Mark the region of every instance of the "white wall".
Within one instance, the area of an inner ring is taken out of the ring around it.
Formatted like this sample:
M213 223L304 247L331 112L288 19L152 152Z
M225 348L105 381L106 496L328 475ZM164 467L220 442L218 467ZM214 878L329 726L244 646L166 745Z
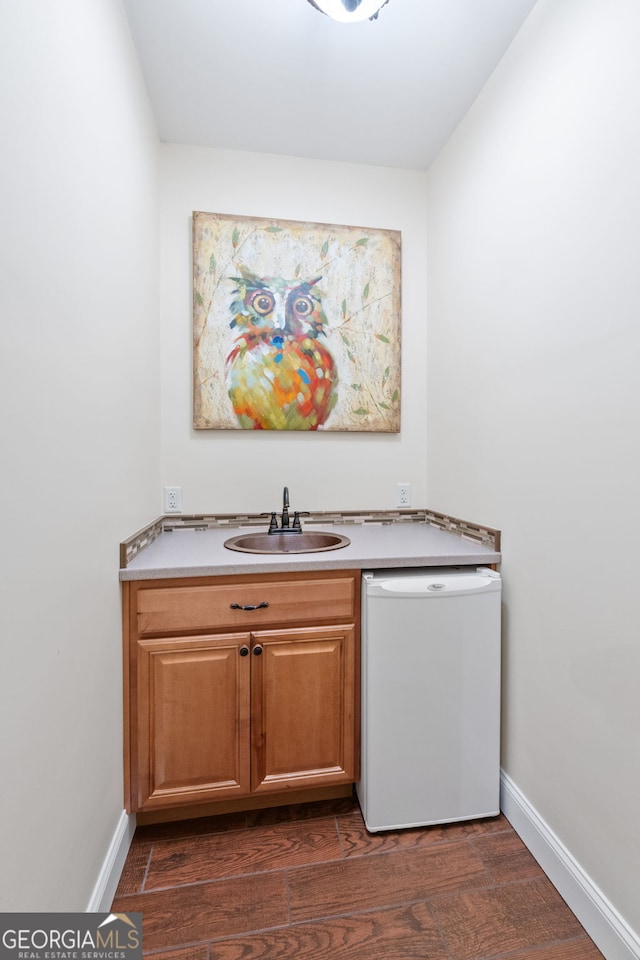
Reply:
M638 896L640 767L637 740L640 717L637 580L640 521L640 327L639 318L640 190L640 8L635 0L541 0L467 117L439 157L429 174L429 506L503 528L505 609L503 763L509 775L627 922L640 932L640 900Z
M157 515L159 475L159 397L157 139L120 0L25 0L0 6L0 117L4 145L0 157L0 278L2 429L2 528L0 716L0 910L85 910L122 809L122 687L118 568L118 541Z
M292 507L303 509L393 508L396 481L411 481L414 505L424 506L426 493L425 376L426 354L426 177L425 173L164 144L161 153L162 185L162 483L184 487L184 512L267 511L277 509L285 483L290 486ZM193 431L192 426L191 214L195 210L401 230L403 252L402 327L403 397L400 435L242 431Z

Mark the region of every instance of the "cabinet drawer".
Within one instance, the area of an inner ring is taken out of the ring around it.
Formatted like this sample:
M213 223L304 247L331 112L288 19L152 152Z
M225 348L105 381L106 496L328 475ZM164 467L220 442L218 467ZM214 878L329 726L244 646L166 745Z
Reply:
M356 613L356 575L330 575L316 579L258 579L251 581L221 584L146 587L137 589L134 607L135 615L135 630L139 636L232 629L251 630L274 624L302 624L337 619L341 621L353 619Z

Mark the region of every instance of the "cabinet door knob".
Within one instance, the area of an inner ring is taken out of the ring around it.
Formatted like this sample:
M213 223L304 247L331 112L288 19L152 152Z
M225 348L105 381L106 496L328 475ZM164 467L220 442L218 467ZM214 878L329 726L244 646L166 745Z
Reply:
M242 657L246 657L249 653L249 647L246 645L244 645L239 648L239 655Z
M262 601L261 603L252 605L243 605L236 603L230 604L230 609L239 610L243 610L250 611L258 609L267 608L270 603Z
M263 652L263 647L259 644L257 644L253 649L253 654L256 656L260 656Z

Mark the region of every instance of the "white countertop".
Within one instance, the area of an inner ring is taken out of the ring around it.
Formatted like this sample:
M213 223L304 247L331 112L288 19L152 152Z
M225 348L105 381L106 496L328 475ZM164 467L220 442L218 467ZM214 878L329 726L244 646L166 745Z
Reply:
M500 562L501 554L472 540L442 530L427 523L351 523L331 525L310 525L305 529L326 531L349 537L351 543L343 548L328 552L279 555L248 554L225 549L224 541L241 533L264 532L265 526L247 527L240 529L176 529L163 532L130 561L129 565L120 571L120 580L133 580L320 570L327 569L354 569L491 564Z

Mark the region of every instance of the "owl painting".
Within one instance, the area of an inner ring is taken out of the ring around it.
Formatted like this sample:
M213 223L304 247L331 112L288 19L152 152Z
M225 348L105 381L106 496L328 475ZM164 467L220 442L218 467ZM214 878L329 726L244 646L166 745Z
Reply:
M231 307L232 318L229 325L238 335L226 360L226 382L229 399L239 423L244 429L269 430L317 430L323 427L336 404L338 380L336 364L326 344L326 319L317 285L322 277L303 281L272 277L259 277L245 267L240 265L241 277L230 277L237 285Z
M401 294L401 234L394 230L193 211L193 425L196 430L293 431L310 436L339 431L398 432L400 428Z

